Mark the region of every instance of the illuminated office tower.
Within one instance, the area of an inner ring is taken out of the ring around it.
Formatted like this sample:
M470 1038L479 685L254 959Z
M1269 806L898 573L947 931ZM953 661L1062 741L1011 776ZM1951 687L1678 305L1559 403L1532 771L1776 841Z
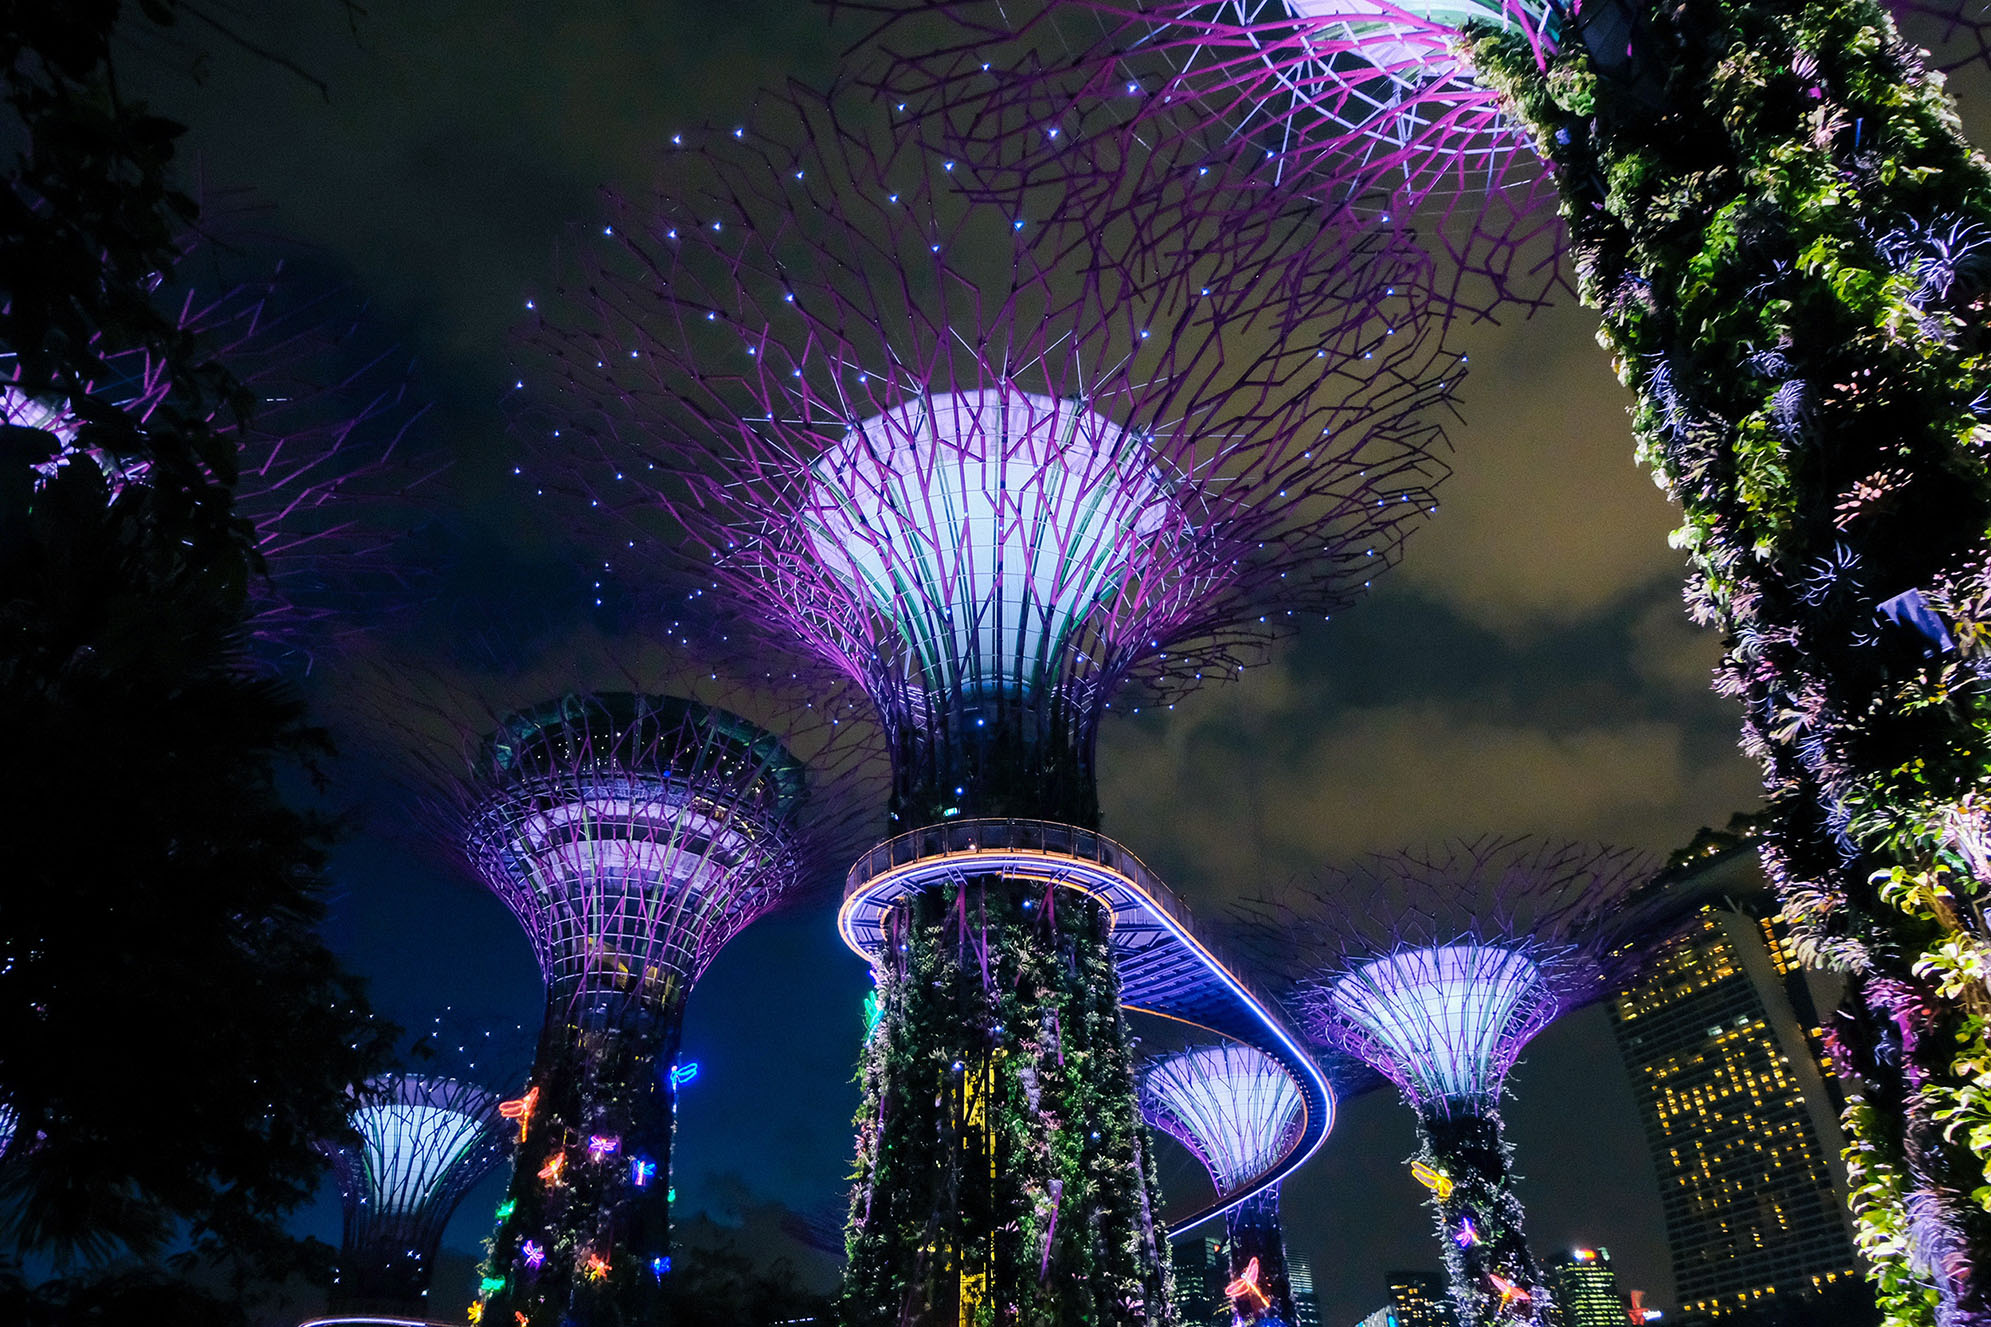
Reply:
M1560 1327L1624 1327L1628 1320L1626 1304L1620 1293L1608 1249L1576 1248L1560 1258L1550 1261L1545 1268L1556 1303Z
M1447 1276L1438 1273L1415 1271L1395 1271L1387 1273L1390 1312L1394 1320L1394 1327L1457 1327Z
M1295 1327L1321 1327L1321 1317L1309 1259L1303 1256L1289 1254L1287 1258L1287 1272L1293 1309Z
M1220 1306L1228 1304L1224 1289L1229 1280L1229 1257L1224 1237L1216 1234L1200 1234L1170 1241L1175 1291L1175 1304L1178 1320L1185 1324L1214 1322Z
M1776 1297L1813 1293L1859 1275L1835 1161L1842 1146L1832 1095L1806 1031L1816 1020L1812 993L1765 917L1774 910L1753 849L1743 847L1666 880L1656 888L1673 896L1686 924L1610 1007L1660 1182L1663 1211L1681 1308L1719 1314Z

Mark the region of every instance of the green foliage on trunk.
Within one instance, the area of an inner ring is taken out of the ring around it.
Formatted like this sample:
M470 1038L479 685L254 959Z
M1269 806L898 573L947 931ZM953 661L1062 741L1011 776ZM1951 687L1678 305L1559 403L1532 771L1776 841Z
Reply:
M898 1327L902 1324L1170 1324L1169 1268L1158 1216L1152 1142L1134 1106L1132 1057L1102 910L1088 897L1038 884L992 878L918 895L899 916L879 990L882 1014L866 1045L842 1318L851 1327Z
M1847 1117L1860 1235L1891 1323L1978 1322L1991 1312L1991 1106L1985 1036L1991 956L1982 904L1991 869L1985 810L1991 748L1991 540L1991 340L1991 170L1961 137L1952 103L1871 0L1689 0L1637 11L1632 67L1601 67L1574 38L1542 68L1520 40L1481 29L1465 37L1467 57L1535 134L1557 174L1584 301L1603 314L1602 342L1634 392L1638 456L1682 507L1690 612L1726 637L1717 686L1744 706L1744 747L1762 763L1770 815L1763 856L1806 960L1850 974L1852 991L1834 1026L1837 1059L1859 1098Z

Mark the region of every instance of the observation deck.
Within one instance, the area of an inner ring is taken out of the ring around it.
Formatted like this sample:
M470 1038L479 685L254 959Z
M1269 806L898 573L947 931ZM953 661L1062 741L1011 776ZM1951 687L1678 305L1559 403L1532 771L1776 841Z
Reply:
M937 885L960 884L991 875L1073 889L1097 899L1107 911L1124 1008L1183 1023L1255 1048L1277 1060L1300 1088L1302 1124L1287 1149L1261 1173L1243 1181L1203 1209L1169 1224L1173 1236L1234 1208L1291 1173L1324 1142L1333 1124L1334 1098L1325 1077L1288 1026L1275 1003L1252 988L1217 952L1194 936L1189 909L1130 851L1102 834L1055 822L988 819L959 821L923 828L883 841L859 858L848 874L837 926L846 944L871 962L883 947L886 913L900 900Z

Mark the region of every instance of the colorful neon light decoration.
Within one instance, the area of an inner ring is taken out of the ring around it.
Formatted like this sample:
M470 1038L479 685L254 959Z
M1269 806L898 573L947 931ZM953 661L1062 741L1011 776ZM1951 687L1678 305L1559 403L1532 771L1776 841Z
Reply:
M700 1072L700 1064L696 1061L689 1061L672 1068L670 1072L671 1083L674 1088L682 1086L696 1080Z
M1189 1049L1153 1059L1141 1071L1140 1109L1149 1125L1175 1138L1205 1165L1221 1201L1266 1172L1286 1151L1302 1127L1303 1103L1300 1088L1281 1062L1252 1047L1227 1043ZM1230 1271L1258 1288L1262 1302L1232 1303L1239 1322L1262 1315L1289 1323L1295 1319L1279 1212L1279 1185L1273 1184L1242 1199L1225 1212Z
M561 1185L566 1161L565 1151L555 1153L537 1170L537 1177L551 1186Z
M962 199L938 159L798 91L683 163L720 186L627 208L577 280L574 323L538 331L566 407L543 458L600 513L627 515L614 555L657 559L755 621L770 650L865 688L891 754L895 826L906 832L988 818L1097 826L1097 730L1111 707L1177 696L1250 664L1281 630L1357 603L1431 509L1443 404L1459 371L1418 319L1426 258L1399 236L1310 214L1270 229L1185 223L1197 236L1135 255L1046 246L1004 206ZM898 948L879 955L884 1013L865 1067L865 1111L844 1304L856 1327L899 1323L911 1295L934 1317L958 1320L969 1285L1018 1316L1122 1324L1162 1310L1165 1276L1124 1024L1098 980L1113 984L1112 944L1096 901L995 870L913 891L893 906ZM913 1079L919 1064L981 1063L1000 1039L1003 1080L1031 1068L1037 1093L1002 1090L995 1139L1034 1138L1051 1118L1087 1120L1077 1151L1019 1144L972 1186L951 1186L933 1150L964 1103ZM1062 1237L1028 1251L996 1234L1032 1216L1063 1181ZM1130 301L1123 293L1193 251L1198 276ZM946 946L977 959L915 982ZM1093 1144L1134 1186L1097 1184ZM983 991L1012 990L998 1018ZM1081 1054L1097 1069L1088 1077L1062 1068Z
M629 1160L630 1170L630 1181L633 1186L639 1188L647 1187L656 1175L656 1163L646 1158L632 1156Z
M610 1261L600 1254L591 1252L585 1258L583 1264L584 1275L590 1280L601 1281L607 1278L611 1270Z
M618 1152L620 1145L620 1138L613 1136L591 1135L588 1142L588 1153L591 1161L599 1162Z
M528 1239L521 1244L521 1258L528 1268L536 1272L542 1268L546 1258L546 1252L544 1246L535 1241Z
M1421 1159L1414 1159L1411 1164L1412 1177L1429 1190L1442 1202L1449 1199L1455 1187L1451 1178L1442 1171L1433 1167Z
M523 1144L527 1139L530 1122L539 1097L540 1088L533 1086L522 1097L500 1102L499 1109L504 1119L517 1121L518 1125L518 1141Z
M1250 1259L1243 1271L1225 1286L1225 1295L1235 1302L1242 1300L1247 1301L1254 1311L1268 1307L1271 1301L1259 1285L1260 1261L1255 1257Z

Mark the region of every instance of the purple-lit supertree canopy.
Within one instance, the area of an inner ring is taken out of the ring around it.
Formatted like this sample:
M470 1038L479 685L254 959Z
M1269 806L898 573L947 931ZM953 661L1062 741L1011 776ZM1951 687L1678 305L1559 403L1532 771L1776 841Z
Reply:
M499 1094L479 1085L449 1077L401 1072L371 1079L356 1091L349 1121L355 1138L332 1149L344 1214L343 1239L330 1302L335 1311L423 1314L443 1230L464 1195L504 1159L515 1133L499 1111Z
M460 749L422 758L440 792L426 817L525 928L547 987L547 1008L529 1081L520 1095L497 1106L516 1140L516 1166L487 1259L476 1312L497 1323L627 1323L657 1312L670 1263L671 1158L683 1010L688 993L725 942L809 882L824 857L850 852L853 823L874 824L875 809L860 804L865 734L828 705L791 707L771 688L730 688L727 700L772 711L782 735L717 704L633 691L574 692L523 710L476 718L460 693L411 701L410 738L440 750L428 729L449 728Z
M978 826L978 847L1097 823L1094 736L1107 709L1168 702L1207 677L1232 674L1295 613L1331 613L1357 598L1431 506L1440 407L1456 370L1421 339L1421 260L1388 233L1340 229L1304 215L1223 230L1202 224L1092 236L1034 224L1030 199L970 198L920 145L803 99L768 110L779 130L742 129L666 160L671 180L651 207L620 204L578 278L551 299L536 341L551 360L554 418L528 417L553 466L587 456L580 482L597 507L634 518L624 559L663 564L736 609L778 648L864 687L888 739L894 770L893 814L918 874L923 826ZM1101 905L1052 873L989 869L906 889L876 960L884 1013L869 1043L844 1311L854 1322L1163 1321L1168 1313L1152 1176ZM1200 205L1194 184L1175 201L1181 217Z
M1197 1047L1154 1058L1142 1068L1140 1105L1145 1121L1181 1142L1208 1170L1220 1199L1266 1169L1300 1125L1301 1093L1286 1068L1256 1048L1227 1043ZM1234 1324L1295 1322L1279 1208L1279 1185L1272 1184L1246 1197L1225 1212L1233 1292L1229 1300Z
M357 594L382 589L396 574L385 552L403 523L407 493L423 476L398 454L405 432L422 410L408 401L404 376L383 356L354 357L354 320L338 314L336 295L305 296L281 270L276 276L214 294L184 291L170 306L178 335L226 364L244 399L202 403L206 423L232 454L208 460L207 480L228 491L256 563L247 587L251 632L278 651L311 651L318 637L356 628L348 609ZM130 485L147 485L154 461L147 453L116 451L122 435L78 416L65 399L40 395L0 367L0 423L45 434L46 456L32 464L38 486L85 458L101 473L110 500ZM173 372L160 356L143 350L106 350L101 355L104 377L82 384L90 395L110 401L142 432L175 408Z
M1991 1213L1967 1197L1991 1180L1991 1158L1963 1141L1991 1128L1991 1109L1973 1084L1987 1051L1979 981L1938 975L1983 970L1991 953L1981 802L1991 761L1991 707L1928 700L1976 693L1985 666L1975 641L1991 609L1991 481L1981 444L1991 412L1991 360L1985 355L1991 180L1930 57L1903 39L1897 17L1954 65L1984 61L1986 24L1960 0L1590 0L1562 5L1296 1L1082 0L991 6L964 0L880 0L889 15L961 18L935 50L929 24L886 24L901 52L880 80L950 152L1096 182L1090 225L1120 206L1114 159L1122 136L1201 135L1214 154L1262 160L1271 208L1290 190L1357 207L1372 192L1419 211L1467 269L1493 254L1491 300L1518 295L1507 256L1535 253L1512 197L1558 197L1575 288L1600 315L1614 371L1633 392L1636 454L1682 509L1689 613L1726 638L1716 689L1740 701L1743 748L1762 766L1770 821L1761 849L1805 960L1851 978L1834 1025L1841 1076L1855 1085L1851 1197L1883 1309L1894 1324L1991 1322ZM1484 217L1469 185L1497 180ZM1091 120L1118 126L1089 147Z
M1363 1061L1394 1083L1418 1117L1420 1147L1410 1169L1432 1198L1456 1310L1464 1327L1508 1322L1549 1323L1548 1293L1525 1241L1498 1109L1508 1074L1526 1044L1563 1012L1605 996L1619 968L1638 959L1640 941L1617 923L1627 894L1650 874L1651 865L1639 854L1518 839L1487 838L1399 856L1375 857L1302 888L1271 912L1267 939L1292 957L1304 1018L1318 1043Z

